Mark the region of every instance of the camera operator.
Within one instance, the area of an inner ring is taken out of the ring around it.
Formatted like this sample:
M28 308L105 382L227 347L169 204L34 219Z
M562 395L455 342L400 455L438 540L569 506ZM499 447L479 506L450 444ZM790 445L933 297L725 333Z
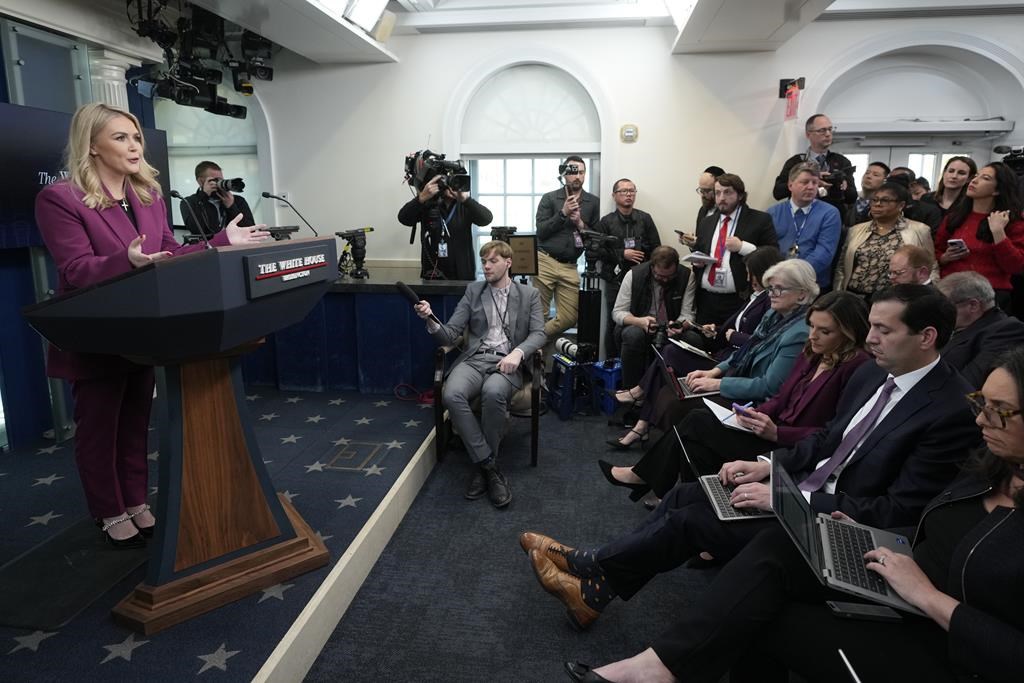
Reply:
M822 200L836 207L842 216L846 215L849 206L857 201L857 192L853 179L854 167L848 158L829 149L833 141L834 127L830 119L825 114L815 114L805 121L805 134L808 140L809 146L807 151L787 159L775 182L773 195L776 200L783 200L791 195L788 187L790 170L798 163L807 162L816 163L821 170L821 180L819 184L819 195Z
M678 252L673 246L663 245L653 249L650 260L634 267L624 276L612 314L615 325L614 333L621 345L622 387L633 387L638 383L649 362L650 344L660 325L670 324L667 329L668 336L679 337L693 325L697 278L689 268L680 265Z
M533 286L538 290L545 319L545 332L550 342L577 322L580 280L576 265L584 246L580 230L592 228L599 219L599 199L582 189L587 168L581 156L571 155L559 167L559 174L564 184L562 188L546 193L539 202L536 214L536 231L538 239L538 275L533 277ZM556 318L550 319L550 304L553 295L556 301Z
M202 235L208 239L221 230L237 216L242 215L239 225L243 227L256 225L250 208L244 198L234 194L223 186L224 175L220 166L213 161L202 161L195 167L195 176L199 187L195 193L182 200L182 204L187 203L193 211L182 205L181 212L185 227L192 233ZM196 225L196 218L200 223Z
M616 210L601 218L595 227L597 232L618 238L616 242L602 247L600 257L602 263L601 276L605 281L605 300L608 312L608 321L605 338L606 357L619 356L611 315L622 280L632 267L648 260L653 250L661 244L657 227L649 214L634 207L637 191L636 185L629 179L623 178L615 182L612 192Z
M476 280L476 270L472 232L472 225L487 226L493 219L491 211L471 197L468 191L459 192L447 186L447 176L440 172L423 184L417 195L403 206L398 213L398 219L401 224L412 227L420 222L421 260L421 279Z

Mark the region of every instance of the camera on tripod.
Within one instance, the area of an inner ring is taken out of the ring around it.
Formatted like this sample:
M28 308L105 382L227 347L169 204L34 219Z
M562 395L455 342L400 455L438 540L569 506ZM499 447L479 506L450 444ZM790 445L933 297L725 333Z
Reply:
M339 276L344 278L350 276L356 279L363 279L369 277L369 273L364 267L366 255L366 233L373 232L374 227L364 227L341 232L335 232L336 236L346 240L346 244L342 251L338 266Z
M455 192L471 192L471 181L467 170L461 162L446 160L444 154L436 154L429 150L422 150L413 154L407 155L405 159L405 180L419 191L436 176L440 176L438 183L438 187L441 192L450 189Z
M215 179L215 187L218 192L244 192L245 184L242 178L235 178L231 179L223 178Z
M1001 145L994 148L994 153L1006 155L1000 160L1005 164L1011 168L1019 177L1024 178L1024 146L1013 146Z

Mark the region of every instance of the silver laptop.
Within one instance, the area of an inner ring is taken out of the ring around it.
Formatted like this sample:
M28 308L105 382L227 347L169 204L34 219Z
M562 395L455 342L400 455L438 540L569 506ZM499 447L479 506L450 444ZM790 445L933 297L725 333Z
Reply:
M709 500L718 518L722 521L732 521L756 519L775 516L773 511L754 508L735 508L729 500L734 487L723 485L717 474L705 475L700 475L689 456L677 427L672 426L685 459L693 472L698 475L698 480Z
M698 392L691 389L685 382L685 378L677 377L671 367L668 365L659 349L651 345L651 347L656 355L666 384L675 392L679 400L694 397L712 396L721 393L717 391L707 392Z
M832 519L829 515L822 513L815 514L790 475L780 465L772 463L772 503L775 514L820 581L829 587L904 611L923 616L923 612L912 606L896 594L879 574L866 569L863 554L869 550L883 546L896 553L912 555L910 542L905 536L859 524Z

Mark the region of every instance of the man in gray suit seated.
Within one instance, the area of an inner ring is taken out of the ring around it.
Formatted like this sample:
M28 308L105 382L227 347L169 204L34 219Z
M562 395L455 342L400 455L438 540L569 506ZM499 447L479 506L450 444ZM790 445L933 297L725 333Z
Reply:
M480 252L485 281L471 282L447 324L440 324L431 319L432 312L428 302L422 300L414 307L419 317L426 321L428 331L442 345L452 344L465 334L461 351L444 384L443 403L473 462L478 467L464 497L473 500L488 495L493 505L499 508L508 505L512 497L510 484L498 468L496 460L510 397L523 385L522 362L545 344L544 322L538 291L532 287L512 281L509 272L512 262L512 249L506 242L491 241L481 247ZM481 402L481 417L478 423L469 405L478 395Z

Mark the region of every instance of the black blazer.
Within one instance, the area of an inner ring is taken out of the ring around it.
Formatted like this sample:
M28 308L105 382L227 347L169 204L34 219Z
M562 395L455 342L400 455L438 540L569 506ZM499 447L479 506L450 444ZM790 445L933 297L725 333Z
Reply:
M758 246L778 246L778 239L770 214L742 205L733 234L742 240ZM698 224L695 244L693 249L711 255L713 249L712 240L720 217L717 211L712 215L707 217ZM737 292L746 291L749 287L743 258L738 252L730 255L730 265ZM700 271L702 276L705 271Z
M715 341L715 347L723 350L715 353L715 357L719 360L725 360L734 350L739 348L747 342L770 307L770 297L763 293L749 308L743 318L739 327L734 326L738 317L743 308L741 307L724 322L717 330ZM725 334L730 328L735 330L730 339L726 341Z
M928 503L956 476L960 463L980 440L980 434L964 396L972 389L956 371L941 360L885 417L868 435L840 474L835 493L813 492L810 505L817 512L842 511L860 523L878 527L894 527L914 524ZM885 381L889 373L874 363L864 363L851 378L837 407L836 416L823 430L802 440L791 450L774 452L798 483L809 474L820 460L830 457L836 450L851 419Z
M958 371L974 389L980 389L997 358L1002 352L1024 343L1024 322L1008 316L998 308L993 308L968 327L955 333L941 352L943 360Z

